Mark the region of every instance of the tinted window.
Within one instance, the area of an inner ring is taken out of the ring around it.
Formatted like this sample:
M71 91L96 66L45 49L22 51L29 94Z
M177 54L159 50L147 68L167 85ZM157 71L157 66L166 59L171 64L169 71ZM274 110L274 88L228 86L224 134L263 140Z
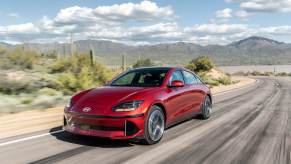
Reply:
M197 84L197 82L196 78L192 73L185 71L183 71L183 72L185 79L185 84L190 85Z
M195 76L196 78L197 84L204 84L200 79L199 77Z
M178 80L184 82L183 76L181 72L182 71L177 71L173 72L173 73L169 81L170 83L175 80Z
M113 83L114 85L123 86L128 86L132 84L133 80L136 75L136 72L132 72L127 74L126 74L114 82Z
M109 85L114 86L124 86L143 87L151 87L163 85L162 84L166 74L169 71L166 69L157 70L153 69L142 69L140 70L134 70L127 73L121 76L115 80Z

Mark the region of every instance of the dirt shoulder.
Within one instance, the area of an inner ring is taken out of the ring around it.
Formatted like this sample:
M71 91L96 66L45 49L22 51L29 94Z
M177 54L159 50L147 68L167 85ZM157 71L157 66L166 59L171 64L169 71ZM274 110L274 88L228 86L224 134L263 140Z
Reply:
M238 81L240 82L231 85L223 86L217 86L212 88L211 90L212 94L217 94L221 93L235 89L237 89L251 84L256 82L256 80L252 78L247 77L243 77L235 76L233 78L232 76L232 81Z
M0 139L28 133L35 132L56 127L62 125L63 117L63 107L59 107L55 108L52 108L44 110L33 110L21 112L20 113L0 115ZM233 77L233 80L241 81L237 83L232 85L226 86L218 86L211 89L213 94L221 93L227 91L235 89L249 85L255 82L255 80L250 78L244 77Z

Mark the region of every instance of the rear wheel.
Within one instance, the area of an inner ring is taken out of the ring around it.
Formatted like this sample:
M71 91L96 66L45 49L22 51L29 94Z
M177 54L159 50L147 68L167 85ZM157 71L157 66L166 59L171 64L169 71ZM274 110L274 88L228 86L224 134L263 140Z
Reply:
M212 103L209 96L206 96L201 108L201 114L203 119L207 119L211 116L212 108Z
M150 110L145 124L144 135L144 140L145 144L151 145L152 144L158 143L161 139L163 135L165 126L165 118L164 114L162 110L159 106L154 106L156 105L152 106Z

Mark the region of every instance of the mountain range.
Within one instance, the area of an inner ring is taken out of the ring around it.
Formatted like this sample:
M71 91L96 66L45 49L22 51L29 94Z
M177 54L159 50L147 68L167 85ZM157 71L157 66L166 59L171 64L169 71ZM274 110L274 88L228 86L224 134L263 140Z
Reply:
M145 45L133 46L109 41L97 40L80 40L74 42L74 50L83 53L88 53L90 49L92 49L97 60L104 62L109 65L120 65L122 56L125 55L127 64L130 64L139 59L145 58L149 58L161 65L181 65L198 56L209 56L218 65L251 65L258 64L262 65L281 64L291 64L291 44L285 43L262 37L253 36L251 37L237 41L227 45L210 45L204 46L197 44L189 43L185 42L169 43L150 45ZM27 44L27 43L22 46L28 47L44 54L56 53L60 56L62 56L70 54L70 44L64 43L33 43ZM14 46L6 43L0 43L3 46L10 48Z

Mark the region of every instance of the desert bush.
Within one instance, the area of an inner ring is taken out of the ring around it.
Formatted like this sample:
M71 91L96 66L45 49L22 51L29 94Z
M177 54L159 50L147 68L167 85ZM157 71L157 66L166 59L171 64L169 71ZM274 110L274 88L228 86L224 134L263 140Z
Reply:
M76 76L72 73L66 73L62 74L59 78L59 82L60 81L62 85L63 91L66 94L70 94L75 91L78 90L78 80Z
M26 98L26 99L21 100L21 104L31 104L33 101L34 100L30 98Z
M41 94L50 96L54 96L58 94L58 93L59 92L54 89L45 87L45 88L40 89L39 92Z
M219 83L220 84L224 85L228 85L232 84L232 80L231 80L230 76L224 76L222 77L217 79L217 80Z
M154 66L154 63L149 59L141 59L139 60L135 63L133 64L133 68L146 67Z
M247 73L242 71L239 71L234 73L231 75L240 76L247 76Z
M6 48L0 45L0 56L4 55L6 52Z
M214 66L214 64L211 59L206 56L203 56L196 58L190 61L186 66L186 68L197 73L197 72L210 71Z
M273 76L274 74L274 72L264 72L264 76Z
M219 81L215 79L210 76L200 76L205 83L211 86L219 86L220 85Z
M277 76L288 76L288 73L284 72L280 72L275 75Z
M64 58L65 59L60 59L55 62L55 64L54 62L52 66L50 66L51 73L58 73L67 71L71 70L72 64L73 63L69 60Z
M61 74L58 79L62 86L61 88L65 94L70 94L77 91L94 87L105 84L112 76L113 75L112 71L106 68L102 63L95 61L92 63L88 54L82 54L80 55L75 55L74 57L70 58L65 58L55 62L51 67L51 72L54 73L59 73Z
M9 60L11 64L18 66L22 68L31 69L33 68L33 66L37 60L37 53L31 50L25 50L22 48L18 47L9 51L8 52L7 57Z
M261 72L257 71L253 71L251 74L251 75L256 76L262 76L263 74Z
M3 79L0 80L0 92L6 94L16 94L28 92L32 92L36 89L30 85L29 86L29 82L25 81L8 80L7 80L3 78Z
M230 76L226 75L217 79L218 78L213 78L212 76L208 75L207 76L207 72L198 72L197 75L207 84L211 86L227 85L229 85L233 83L233 81L232 81Z

